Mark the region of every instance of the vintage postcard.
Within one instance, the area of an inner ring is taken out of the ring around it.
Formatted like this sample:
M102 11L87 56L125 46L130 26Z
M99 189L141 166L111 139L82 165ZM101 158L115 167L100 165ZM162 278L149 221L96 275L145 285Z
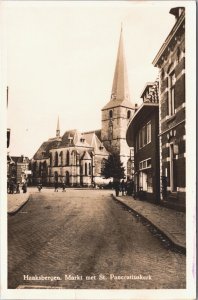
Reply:
M196 265L196 251L195 150L196 72L195 45L196 1L1 1L1 92L2 98L1 123L1 179L0 184L1 204L1 299L195 299Z

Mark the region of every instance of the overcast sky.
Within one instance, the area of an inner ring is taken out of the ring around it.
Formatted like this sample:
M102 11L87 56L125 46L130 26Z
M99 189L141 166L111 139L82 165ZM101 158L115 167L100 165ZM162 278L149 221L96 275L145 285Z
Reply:
M134 104L139 101L141 92L146 82L155 80L158 72L151 63L175 22L174 16L169 13L170 8L178 5L174 1L130 2L105 1L93 3L73 2L75 3L53 1L40 3L14 2L4 3L6 28L7 64L7 84L9 88L8 123L11 133L10 155L19 155L23 154L32 157L43 141L55 136L58 114L60 119L61 136L67 130L76 128L82 131L101 129L101 109L110 99L121 25L123 25L124 44L131 100Z

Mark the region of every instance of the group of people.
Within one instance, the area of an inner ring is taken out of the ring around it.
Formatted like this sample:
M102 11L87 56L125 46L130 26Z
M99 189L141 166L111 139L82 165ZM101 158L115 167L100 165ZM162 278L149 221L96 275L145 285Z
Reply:
M120 191L121 192L123 197L125 195L132 196L134 192L134 182L135 181L131 180L124 181L124 179L121 181L115 181L114 183L114 187L116 195L117 196L119 196Z
M13 194L17 193L16 194L20 193L20 185L23 192L24 193L28 192L27 191L27 182L24 180L21 185L20 182L15 183L15 181L11 179L11 180L8 181L7 192L9 194Z
M58 192L58 189L59 185L57 181L55 181L54 184L54 189L55 187L54 192ZM66 192L66 186L65 182L62 182L62 184L61 182L62 192Z

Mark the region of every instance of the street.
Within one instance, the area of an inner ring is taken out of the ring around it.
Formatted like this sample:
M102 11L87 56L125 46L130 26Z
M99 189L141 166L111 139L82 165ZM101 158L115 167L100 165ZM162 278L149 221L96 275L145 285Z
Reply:
M171 251L163 247L162 243L155 237L137 220L114 201L109 190L67 189L65 193L60 190L56 193L51 189L44 189L40 192L34 192L28 202L16 215L8 216L8 288L12 289L22 285L63 287L70 289L86 288L109 289L167 289L185 288L185 256ZM36 276L40 276L40 280L36 280Z

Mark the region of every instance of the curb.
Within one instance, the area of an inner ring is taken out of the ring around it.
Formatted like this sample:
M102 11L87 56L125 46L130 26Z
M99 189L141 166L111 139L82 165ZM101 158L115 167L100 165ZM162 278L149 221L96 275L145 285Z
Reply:
M7 213L10 215L14 215L28 202L30 198L30 194L27 199L23 202L21 202L23 203L11 211Z
M175 241L173 237L167 232L164 232L164 231L160 226L155 224L148 219L143 215L131 207L129 206L118 198L115 195L111 194L112 198L117 201L119 202L126 207L132 211L140 216L140 217L151 225L161 233L164 237L171 242L173 246L184 254L186 254L186 247L182 245Z

